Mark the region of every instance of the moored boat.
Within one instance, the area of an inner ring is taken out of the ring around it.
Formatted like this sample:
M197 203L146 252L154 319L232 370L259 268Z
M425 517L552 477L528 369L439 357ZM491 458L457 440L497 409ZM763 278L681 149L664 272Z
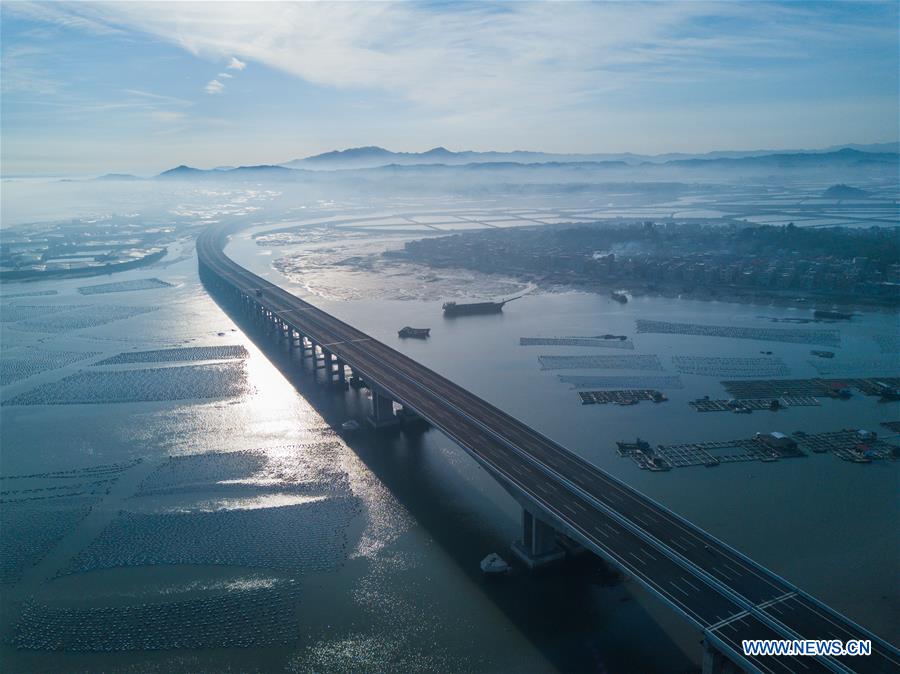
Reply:
M443 312L445 316L454 316L483 314L500 313L505 303L506 302L490 302L468 303L446 302L443 306Z
M429 337L430 333L430 328L417 328L406 326L398 331L399 338L415 338L424 339Z

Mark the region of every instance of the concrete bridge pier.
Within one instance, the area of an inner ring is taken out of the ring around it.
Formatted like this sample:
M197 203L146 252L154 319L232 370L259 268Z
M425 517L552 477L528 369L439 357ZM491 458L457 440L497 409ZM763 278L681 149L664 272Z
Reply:
M344 362L339 359L335 359L336 364L337 368L337 375L338 381L342 384L346 382L346 366Z
M542 520L524 507L522 513L523 535L521 541L516 541L512 546L512 551L528 568L533 570L558 561L566 556L565 550L556 543L557 532L553 527Z
M742 674L743 670L728 659L721 651L717 650L708 637L704 637L703 642L704 653L703 651L702 674Z
M378 388L371 388L372 404L372 414L368 417L368 421L374 428L381 428L398 424L400 420L394 413L393 406L393 399Z

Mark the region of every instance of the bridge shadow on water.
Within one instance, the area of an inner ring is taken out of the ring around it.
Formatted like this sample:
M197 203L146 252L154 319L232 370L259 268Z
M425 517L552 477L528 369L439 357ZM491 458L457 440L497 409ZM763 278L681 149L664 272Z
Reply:
M361 423L369 402L365 391L328 383L323 368L316 369L309 357L266 334L261 327L249 319L230 300L207 285L207 291L300 394L334 429L350 418L357 418L363 427L342 439L470 582L476 585L536 649L560 672L696 672L699 668L643 606L618 572L590 552L533 573L515 563L511 574L501 577L485 577L478 564L487 553L496 551L511 562L510 542L521 535L517 503L475 461L444 434L422 422L375 430ZM443 456L442 447L452 447L472 466L465 471L476 476L469 480ZM504 500L509 500L509 508L497 507Z

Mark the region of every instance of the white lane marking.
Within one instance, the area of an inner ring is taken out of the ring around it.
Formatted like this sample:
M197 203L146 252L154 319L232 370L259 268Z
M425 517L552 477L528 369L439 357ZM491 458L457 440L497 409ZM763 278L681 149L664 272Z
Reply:
M723 560L722 566L728 569L730 573L734 574L736 577L740 577L743 573L743 571L735 568L731 565L724 561Z
M797 596L797 593L792 591L781 595L772 599L768 600L757 605L758 608L762 609L766 609L775 604L781 602L785 602L793 597Z
M633 552L629 552L628 554L635 558L635 559L641 563L641 564L646 566L647 562L643 559L634 553Z
M354 343L358 342L371 341L371 338L361 338L357 339L347 340L332 342L320 345L321 346L326 347L335 346L343 344Z
M680 592L686 596L689 596L687 592L682 588L676 584L675 585L674 581L669 581L669 584Z
M640 548L640 549L642 553L646 555L649 558L655 560L653 561L658 561L658 558L652 554L647 550L643 547Z
M668 544L673 545L684 551L688 551L688 548L682 544L678 542L673 539L668 540Z
M716 623L712 625L708 628L710 631L714 631L734 621L741 620L746 617L750 615L748 611L742 611L729 617L724 619L720 619L720 622ZM720 618L720 615L715 617Z
M592 526L593 530L600 535L605 536L603 537L608 538L611 536L606 532L604 532L601 528L597 526Z
M687 585L691 587L698 592L701 591L700 589L686 578L682 577L680 580L684 581Z
M710 570L714 573L716 573L721 576L725 578L726 580L731 581L732 580L731 575L727 574L717 567L715 567Z

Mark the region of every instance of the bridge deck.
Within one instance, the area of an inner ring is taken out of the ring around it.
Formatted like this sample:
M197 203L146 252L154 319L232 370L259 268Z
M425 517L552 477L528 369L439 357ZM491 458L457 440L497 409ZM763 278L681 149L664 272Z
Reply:
M442 430L500 478L553 515L579 542L615 563L682 614L689 621L721 642L735 661L761 672L840 671L883 673L900 671L900 656L896 648L809 597L783 579L499 409L415 361L236 264L224 254L225 229L215 225L203 232L196 243L202 271L276 314L284 323L321 344L365 378ZM741 638L873 639L873 656L852 658L743 658L740 646Z

